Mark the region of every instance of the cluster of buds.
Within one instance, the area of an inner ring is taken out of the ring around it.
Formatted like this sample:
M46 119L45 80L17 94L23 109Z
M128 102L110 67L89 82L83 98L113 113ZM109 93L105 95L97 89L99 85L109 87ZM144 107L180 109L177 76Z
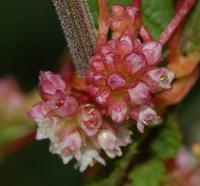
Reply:
M162 60L162 50L164 45L194 3L194 0L186 0L183 6L161 35L159 41L154 41L149 32L142 23L141 17L139 9L141 4L140 0L135 0L132 5L125 7L118 5L112 5L112 14L110 18L108 17L107 0L98 0L99 8L99 32L97 40L96 50L91 60L85 77L77 77L69 65L59 74L54 74L48 71L40 73L39 91L43 101L32 108L28 114L38 125L37 135L37 139L49 138L51 142L50 151L60 155L64 163L68 163L73 157L77 160L77 165L81 171L84 171L88 165L92 165L95 160L104 165L105 161L100 155L100 151L103 150L109 158L114 158L122 155L121 146L125 146L131 143L130 131L124 121L130 119L136 121L137 127L140 132L144 132L144 125L159 124L161 120L156 111L152 98L156 94L160 92L171 88L171 82L175 78L175 74L164 67L157 66ZM112 38L108 41L107 37L109 29L112 31Z
M89 94L93 97L100 106L105 114L111 116L112 120L117 123L120 123L127 119L131 118L137 121L137 127L140 132L144 132L144 125L152 124L159 124L160 119L155 110L151 99L153 95L167 89L171 89L171 83L175 76L175 74L164 67L158 67L158 65L162 59L162 52L163 44L158 41L153 41L149 33L141 23L141 16L138 8L139 4L135 0L135 4L125 7L118 5L113 5L112 10L112 15L110 19L110 25L113 35L113 39L104 44L100 41L101 46L98 46L95 54L91 59L89 69L87 73L87 79L89 83L88 90ZM103 1L99 1L100 5Z
M162 45L158 42L154 41L142 42L138 39L133 39L128 35L123 35L117 40L111 40L105 45L91 58L89 72L88 70L87 76L89 83L88 90L91 96L95 97L96 102L107 110L103 111L111 116L112 120L117 123L122 122L130 117L137 121L138 129L143 133L143 125L151 122L158 123L159 119L154 109L153 109L151 100L152 94L154 94L171 87L171 83L175 76L175 74L164 67L156 67L162 58Z
M50 151L55 154L59 154L65 164L66 164L74 157L77 161L77 165L81 171L84 171L88 165L92 165L95 160L105 166L105 161L100 155L100 151L102 148L111 159L122 154L120 147L125 146L131 142L130 134L128 130L125 126L115 126L105 121L100 111L90 100L89 96L86 95L84 91L78 90L74 87L72 87L70 81L79 81L79 85L84 83L84 79L77 79L73 80L67 76L67 78L61 74L55 74L49 71L45 72L41 72L40 75L39 92L44 101L32 107L28 114L37 124L38 126L36 137L39 140L47 138L51 141ZM65 74L70 74L66 70Z

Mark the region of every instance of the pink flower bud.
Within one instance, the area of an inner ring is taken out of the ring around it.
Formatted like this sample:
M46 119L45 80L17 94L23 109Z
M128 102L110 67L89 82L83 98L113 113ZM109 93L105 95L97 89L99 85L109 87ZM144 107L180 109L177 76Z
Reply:
M162 46L159 42L153 41L148 41L150 42L146 42L140 47L139 52L140 52L145 55L146 59L148 65L154 65L158 64L161 59L162 55Z
M75 157L77 161L76 168L79 168L80 172L86 171L85 170L88 166L92 164L96 161L102 164L103 165L105 165L106 164L104 160L100 155L99 150L94 147L95 146L89 146L88 144L88 147L83 148L81 152L77 152L75 155Z
M104 67L105 69L103 62L103 58L102 60L101 56L95 56L91 58L90 62L91 66L91 70L95 72L100 72L104 71Z
M114 54L110 53L111 54L107 54L105 57L105 62L104 62L106 67L109 72L113 72L115 69L117 61L121 58L120 57Z
M126 8L126 12L128 16L129 16L131 21L134 22L136 14L138 11L138 9L133 6L127 6Z
M63 117L67 117L73 114L77 111L78 107L79 106L77 101L74 97L70 96L64 96L66 97L62 97L55 100L55 104L56 108L54 111L58 116Z
M93 75L92 80L94 84L94 85L99 86L103 86L107 83L106 82L105 76L104 76L100 74L97 74L97 73Z
M123 25L123 19L122 19L119 17L116 17L112 18L111 26L113 30L115 30L120 29Z
M150 87L152 92L156 92L160 91L164 89L170 89L171 87L171 83L174 78L175 78L175 74L172 72L163 67L164 68L156 68L151 70L147 72L148 77L145 80Z
M149 92L149 88L143 83L142 82L138 82L134 87L127 90L130 98L131 102L135 104L143 104L149 101L150 101L151 96L150 96Z
M40 73L39 80L40 80L39 85L39 90L41 97L45 100L49 100L55 94L57 90L64 91L66 87L65 82L62 80L60 75L54 74L53 73L49 71L45 72L41 71Z
M131 53L133 49L133 43L131 37L128 35L124 35L120 38L119 42L120 40L119 45L119 49L123 54L124 55Z
M118 143L118 140L114 133L113 134L112 130L104 129L102 129L99 133L97 137L97 141L100 146L110 158L115 158L117 156L121 156L122 154L121 148L120 150Z
M49 138L52 140L56 137L55 136L54 134L56 129L56 123L58 122L56 118L49 115L49 109L47 104L45 103L39 103L31 108L31 110L27 113L29 117L33 119L37 124L38 126L36 134L36 139L39 140Z
M125 58L124 63L124 67L125 69L128 74L133 75L136 73L141 71L144 70L146 64L145 60L145 56L141 54L133 53L130 54L130 55Z
M101 104L99 105L105 104L109 102L110 96L111 93L109 89L102 89L98 91L96 95L96 99L97 103Z
M99 111L94 105L90 104L85 104L87 105L82 105L80 108L80 112L79 123L80 127L85 131L88 136L92 136L96 134L98 130L101 126L103 122L102 123L102 118L100 113Z
M142 133L144 132L144 125L148 125L152 124L156 125L160 123L161 122L160 117L159 118L155 110L148 106L142 106L140 107L138 108L140 109L133 110L130 114L131 117L137 121L137 126L138 130Z
M81 148L84 143L83 142L82 136L81 135L79 131L75 129L74 129L70 126L66 128L61 132L61 141L63 144L63 148L67 148L70 151L74 151Z
M117 101L119 102L115 102L110 105L109 110L108 112L114 122L115 121L117 123L119 123L123 121L127 118L128 112L128 107L126 103L127 102Z
M112 17L113 16L123 16L125 12L125 8L123 6L119 5L113 5L111 8Z
M43 118L44 120L44 118L48 112L48 109L45 103L42 103L34 105L31 109L27 114L28 116L36 122L41 121Z
M122 74L118 73L114 73L110 75L109 74L107 81L107 83L112 90L114 90L120 88L125 87L126 83L126 82Z

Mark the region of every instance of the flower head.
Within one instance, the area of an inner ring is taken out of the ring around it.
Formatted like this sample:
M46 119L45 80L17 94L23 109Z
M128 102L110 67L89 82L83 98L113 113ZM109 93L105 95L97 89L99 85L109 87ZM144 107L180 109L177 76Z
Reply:
M96 101L106 111L104 112L111 116L112 120L117 123L121 122L129 118L132 111L139 107L151 104L151 100L152 94L171 88L171 83L175 76L174 73L163 67L158 67L157 65L162 58L162 45L158 42L154 41L144 42L138 39L133 39L128 35L122 35L119 39L115 40L114 39L109 41L91 58L90 65L87 75L88 80L90 85L88 89L89 94L94 97ZM156 112L154 109L154 113L156 116ZM137 121L139 119L133 118Z
M96 105L91 102L88 102L90 99L84 91L80 91L80 88L76 89L77 81L83 81L75 76L75 80L57 74L48 71L40 74L39 90L43 101L38 104L34 105L28 114L37 124L38 126L36 137L39 140L47 138L51 141L50 150L53 154L58 154L66 165L73 157L77 160L77 166L83 172L88 166L93 164L93 162L98 162L105 165L105 162L100 155L101 148L108 156L113 158L122 154L120 147L129 144L131 141L129 132L124 137L125 131L128 131L124 125L124 129L113 128L112 125L105 122L101 112ZM113 148L106 146L108 141L113 141ZM73 82L76 81L73 87L69 79ZM83 85L85 83L81 82L77 84ZM123 131L121 135L119 131Z

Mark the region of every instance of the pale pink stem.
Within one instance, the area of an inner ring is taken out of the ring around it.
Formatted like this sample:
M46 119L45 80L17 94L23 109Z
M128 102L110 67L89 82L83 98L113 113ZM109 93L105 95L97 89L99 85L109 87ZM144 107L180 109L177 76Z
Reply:
M175 30L171 36L168 42L169 52L170 50L168 58L168 63L173 63L178 61L179 60L180 52L180 35L183 28L183 26L184 18L179 25ZM177 0L176 5L176 12L178 12L182 6L184 2L182 1L184 0Z
M142 0L133 0L133 6L138 9L138 12L136 13L135 20L135 27L137 31L141 26L142 22L142 20L140 10L141 8L141 4Z
M143 25L143 27L142 25L139 31L139 34L143 40L144 42L151 41L153 40L152 36L149 30Z
M141 5L141 0L133 0L133 6L139 9L140 9Z
M107 0L98 0L99 14L99 19L98 17L99 24L99 28L98 32L96 48L96 52L104 45L105 45L107 41L107 37L109 26L108 9Z
M179 25L190 10L193 6L195 2L195 0L185 0L185 1L182 6L179 10L175 16L165 29L161 34L160 39L159 37L159 42L164 45L169 39L170 38L172 34Z

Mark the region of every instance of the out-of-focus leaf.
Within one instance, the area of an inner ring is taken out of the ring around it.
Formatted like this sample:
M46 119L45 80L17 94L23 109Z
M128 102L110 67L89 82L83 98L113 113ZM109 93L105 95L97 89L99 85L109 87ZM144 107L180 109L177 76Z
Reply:
M175 119L172 115L168 115L163 125L163 127L159 134L155 140L153 144L153 153L158 157L163 159L167 158L171 158L175 157L177 152L181 146L182 138L177 121Z
M12 141L18 139L23 136L24 136L30 132L34 129L33 125L32 125L28 123L23 123L24 121L21 123L5 123L4 127L0 127L0 147L1 147L8 144Z
M144 23L150 31L155 39L158 39L160 35L160 34L168 23L170 22L174 14L174 4L173 6L174 1L172 0L164 0L166 1L158 0L143 0L142 3L142 11Z
M3 90L3 87L5 91L1 91L0 98L1 103L3 103L0 107L0 116L1 120L0 127L0 155L1 157L8 154L13 153L27 144L32 140L34 139L34 133L36 126L28 117L26 114L28 110L32 107L33 104L37 103L40 99L38 95L34 91L28 95L27 93L26 95L20 91L9 86L9 81L6 81L7 87L0 86Z
M142 3L142 11L144 23L149 29L152 33L153 37L157 39L164 28L171 19L173 15L174 10L173 1L171 0L167 0L163 1L159 0L143 0ZM98 25L97 21L98 19L98 10L97 1L95 0L87 0L90 11L94 22L97 29ZM116 3L125 5L128 4L129 4L133 1L131 0L108 0L109 6Z
M162 161L157 159L152 159L136 167L135 168L129 175L130 182L131 183L126 186L160 186L161 182L164 181L165 177L165 167Z
M182 46L183 51L189 51L197 49L200 49L200 15L200 1L198 0L197 0L195 5L190 15L187 20L184 31L182 35Z
M196 84L196 85L184 100L184 101L179 104L178 111L178 119L181 125L182 131L183 129L184 138L184 142L189 145L190 145L194 142L200 142L200 79Z

